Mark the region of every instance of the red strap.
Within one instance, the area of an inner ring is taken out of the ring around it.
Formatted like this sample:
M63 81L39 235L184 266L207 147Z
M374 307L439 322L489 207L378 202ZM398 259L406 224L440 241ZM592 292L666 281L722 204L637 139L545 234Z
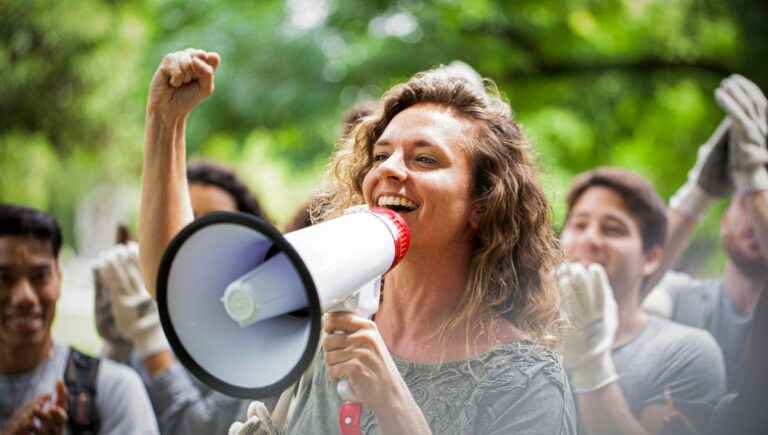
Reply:
M360 403L344 402L339 409L339 426L341 435L361 435L360 422L362 407Z

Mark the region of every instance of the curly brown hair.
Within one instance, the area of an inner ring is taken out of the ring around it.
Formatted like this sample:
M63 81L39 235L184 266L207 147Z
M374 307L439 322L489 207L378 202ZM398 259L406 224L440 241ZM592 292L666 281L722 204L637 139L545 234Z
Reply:
M486 80L486 89L482 89L444 66L417 74L404 84L397 85L384 94L376 111L358 124L351 134L341 139L328 170L326 184L320 194L322 200L313 208L313 219L322 220L337 216L347 207L363 203L362 183L373 164L372 148L391 120L399 113L412 106L427 103L446 107L454 116L470 120L475 127L466 147L472 166L472 198L480 211L479 228L474 245L466 289L452 319L440 329L444 332L463 324L467 325L478 321L487 331L495 318L502 316L541 344L553 345L563 323L560 307L560 296L552 273L560 260L560 251L551 222L552 213L539 182L530 144L512 117L509 105L503 101L493 83Z

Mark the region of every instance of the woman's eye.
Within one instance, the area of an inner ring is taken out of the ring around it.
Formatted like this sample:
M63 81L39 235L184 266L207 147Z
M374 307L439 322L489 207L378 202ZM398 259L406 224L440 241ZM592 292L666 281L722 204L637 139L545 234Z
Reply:
M421 155L416 157L416 160L420 163L429 165L433 165L438 163L438 160L430 156L426 155Z
M387 159L388 157L388 155L384 153L378 153L373 155L373 161L376 162L381 162Z

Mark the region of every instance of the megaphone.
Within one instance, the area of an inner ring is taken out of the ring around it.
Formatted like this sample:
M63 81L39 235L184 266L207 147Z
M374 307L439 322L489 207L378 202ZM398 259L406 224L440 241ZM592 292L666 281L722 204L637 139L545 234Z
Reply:
M401 260L409 248L410 233L402 217L389 209L360 207L354 212L283 235L264 220L241 213L218 212L209 214L189 224L172 240L162 258L157 283L157 300L161 323L167 338L179 361L196 377L212 388L231 396L254 399L276 395L296 381L309 366L318 347L321 330L321 317L324 312L349 300L361 288L376 289L373 312L378 308L378 286L372 283Z

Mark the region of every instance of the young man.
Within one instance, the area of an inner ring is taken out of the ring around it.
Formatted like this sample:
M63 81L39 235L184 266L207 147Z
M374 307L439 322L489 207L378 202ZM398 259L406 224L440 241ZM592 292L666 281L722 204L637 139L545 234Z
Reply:
M575 181L567 197L567 216L561 239L568 262L561 268L559 276L575 331L565 337L564 358L569 369L583 424L588 434L659 434L666 419L681 411L694 420L705 418L695 411L711 408L725 392L724 367L719 348L709 333L648 315L641 309L641 293L645 281L659 265L662 255L667 222L663 203L650 184L634 173L618 169L602 168L582 174Z
M151 434L158 433L152 409L139 376L129 369L107 360L92 359L52 340L51 328L60 291L61 278L58 257L61 244L61 232L58 224L51 216L31 208L0 204L0 429L4 435L80 433L119 434Z

